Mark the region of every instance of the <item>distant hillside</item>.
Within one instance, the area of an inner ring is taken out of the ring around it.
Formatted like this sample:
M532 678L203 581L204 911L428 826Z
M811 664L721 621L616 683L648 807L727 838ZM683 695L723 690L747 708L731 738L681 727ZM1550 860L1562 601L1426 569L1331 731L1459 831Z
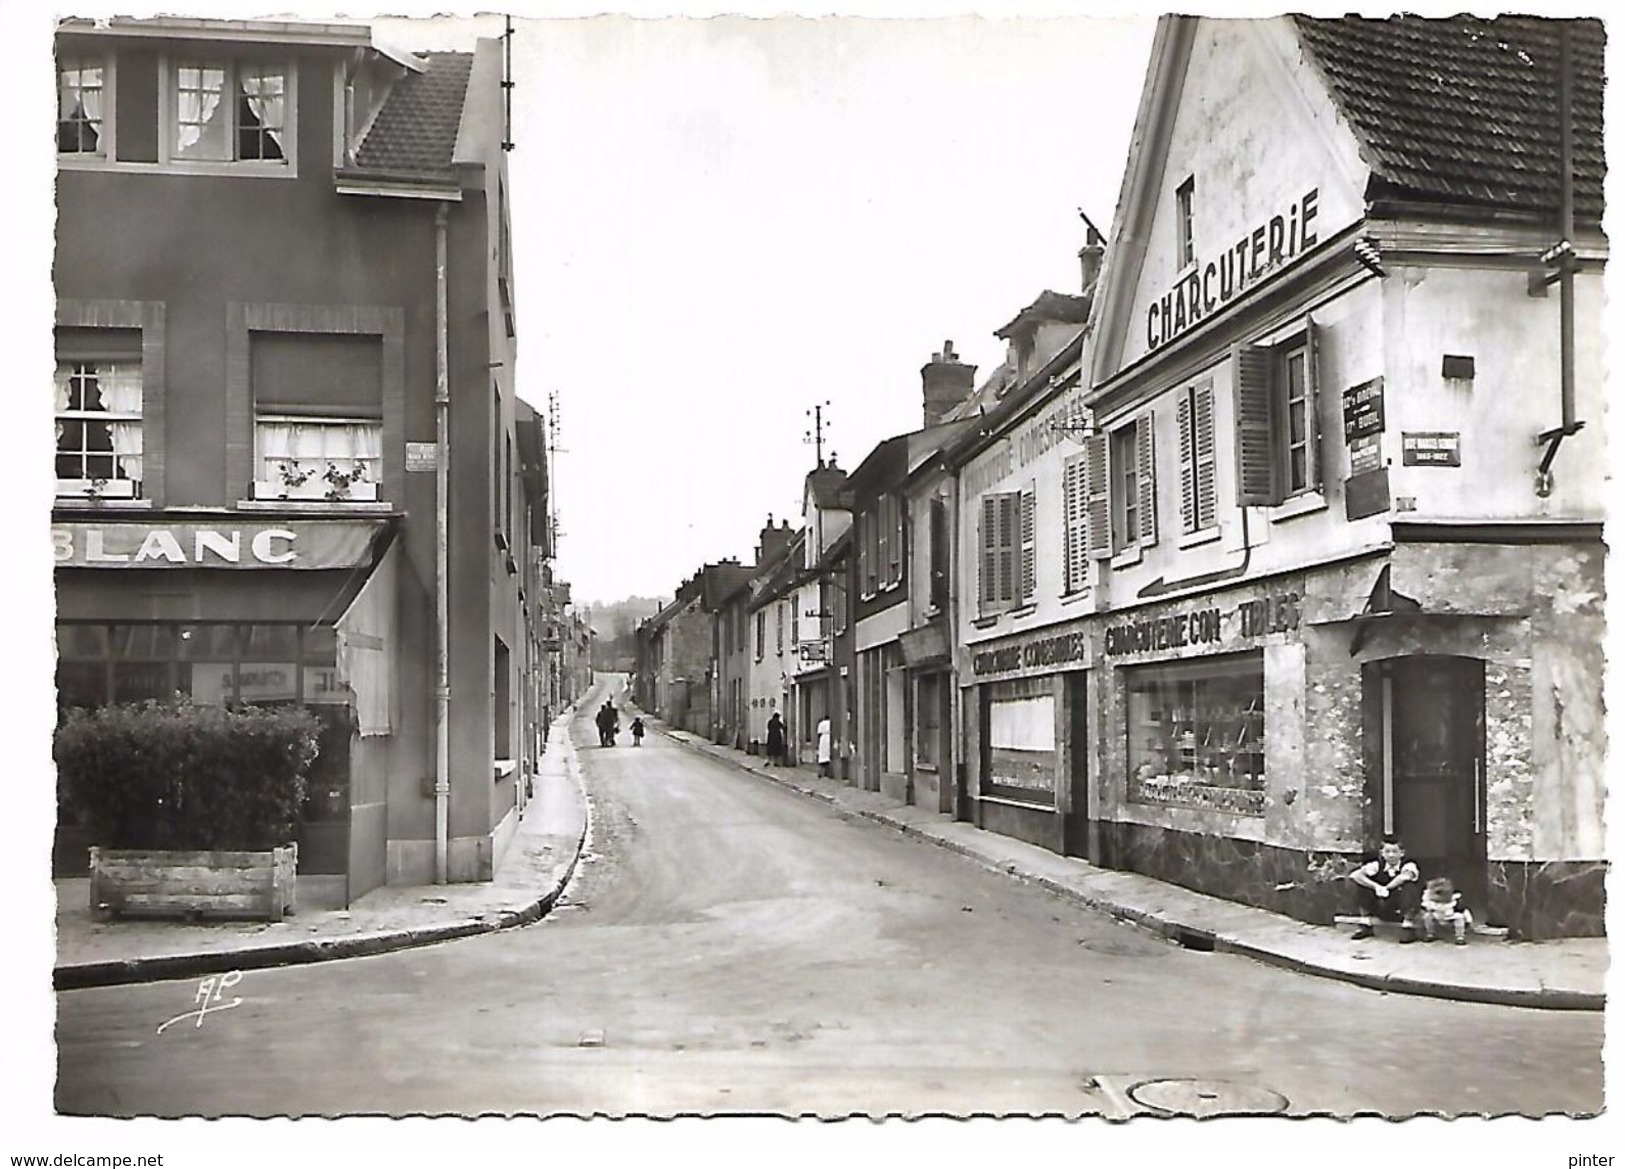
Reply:
M590 612L590 624L596 635L593 645L593 669L609 671L631 671L635 657L635 630L640 623L660 610L671 598L633 596L611 602L596 602L576 607Z

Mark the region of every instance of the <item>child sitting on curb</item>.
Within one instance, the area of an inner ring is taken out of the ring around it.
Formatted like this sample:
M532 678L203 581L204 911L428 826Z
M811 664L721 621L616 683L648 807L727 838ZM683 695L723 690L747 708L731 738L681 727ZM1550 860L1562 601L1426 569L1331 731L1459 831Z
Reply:
M1415 862L1406 859L1401 841L1391 838L1382 843L1378 857L1367 862L1353 872L1349 877L1359 889L1361 910L1368 920L1352 935L1357 939L1369 938L1374 934L1373 919L1402 923L1401 943L1415 942L1415 923L1420 904L1419 875Z
M1447 877L1436 877L1427 882L1420 904L1420 918L1427 942L1434 941L1439 927L1448 926L1453 930L1455 945L1466 945L1466 932L1471 922L1471 913L1460 905L1461 894L1454 890L1452 882Z

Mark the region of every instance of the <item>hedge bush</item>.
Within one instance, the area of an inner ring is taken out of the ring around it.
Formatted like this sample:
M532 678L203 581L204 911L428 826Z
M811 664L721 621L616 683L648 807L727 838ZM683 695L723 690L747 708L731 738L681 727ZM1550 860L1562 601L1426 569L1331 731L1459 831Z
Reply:
M109 848L189 850L265 850L292 841L310 765L318 753L318 721L309 711L289 708L245 708L230 710L175 699L69 711L56 730L54 748L62 810L89 830L94 844Z

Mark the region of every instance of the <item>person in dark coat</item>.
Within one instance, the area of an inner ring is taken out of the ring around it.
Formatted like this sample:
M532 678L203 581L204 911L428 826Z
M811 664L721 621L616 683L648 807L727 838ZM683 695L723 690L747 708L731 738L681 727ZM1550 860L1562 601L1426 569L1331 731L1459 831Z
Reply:
M645 726L640 717L634 717L630 728L635 747L640 747L645 733Z
M610 701L606 700L596 715L596 723L599 733L601 746L606 747L613 746L615 737L619 728L617 712Z
M769 765L782 765L786 745L784 724L779 713L775 711L768 721L766 735L766 751Z

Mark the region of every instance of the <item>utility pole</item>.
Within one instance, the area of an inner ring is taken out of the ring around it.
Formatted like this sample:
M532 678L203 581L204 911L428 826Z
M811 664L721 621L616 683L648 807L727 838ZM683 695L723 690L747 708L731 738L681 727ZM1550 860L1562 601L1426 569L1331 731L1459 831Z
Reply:
M504 133L500 148L505 152L511 152L514 148L512 121L512 93L514 86L512 64L512 45L514 33L511 16L505 16L505 27L503 37L504 62L501 84L504 100Z
M548 530L548 549L550 556L556 558L559 533L555 486L555 468L558 454L568 452L559 447L560 410L557 391L548 391L547 456Z

